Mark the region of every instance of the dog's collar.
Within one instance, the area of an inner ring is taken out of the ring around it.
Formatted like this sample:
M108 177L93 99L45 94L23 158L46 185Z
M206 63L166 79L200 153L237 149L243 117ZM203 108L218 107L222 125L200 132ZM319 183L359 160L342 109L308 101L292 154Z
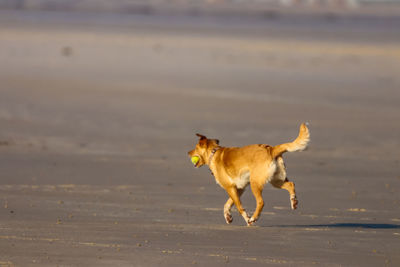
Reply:
M210 165L214 155L221 147L220 146L213 148L213 150L211 152L210 157L209 155L209 160L208 165Z

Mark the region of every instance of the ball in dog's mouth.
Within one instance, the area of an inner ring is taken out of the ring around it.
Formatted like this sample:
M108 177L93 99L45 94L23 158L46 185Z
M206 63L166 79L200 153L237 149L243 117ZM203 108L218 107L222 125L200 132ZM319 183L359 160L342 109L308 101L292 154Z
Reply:
M192 162L194 166L196 166L200 159L198 156L192 156L191 158L191 162Z

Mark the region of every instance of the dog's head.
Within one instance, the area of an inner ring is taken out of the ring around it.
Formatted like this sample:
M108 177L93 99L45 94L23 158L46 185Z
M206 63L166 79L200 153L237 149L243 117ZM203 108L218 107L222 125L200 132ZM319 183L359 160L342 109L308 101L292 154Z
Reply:
M196 134L199 138L199 140L194 149L188 152L189 157L190 157L192 162L197 169L205 164L208 164L208 158L210 154L212 149L218 146L219 142L219 140L215 139L209 139L205 136L200 134Z

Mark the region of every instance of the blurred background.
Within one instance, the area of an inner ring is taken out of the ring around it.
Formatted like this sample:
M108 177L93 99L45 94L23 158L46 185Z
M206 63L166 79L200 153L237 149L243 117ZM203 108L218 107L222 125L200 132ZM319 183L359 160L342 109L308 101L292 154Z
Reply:
M388 153L397 138L398 123L399 77L400 2L395 0L253 0L246 1L220 0L195 1L183 0L156 0L152 1L128 0L105 1L95 0L1 0L0 5L0 118L2 125L0 137L13 143L35 145L59 152L135 154L144 158L154 146L164 151L158 155L179 156L193 141L193 133L197 131L237 143L260 142L277 143L296 136L298 124L303 121L310 121L314 129L323 131L313 137L320 147L326 146L331 149L339 144L354 146L359 143L358 149L368 149L378 145L372 132L384 126L396 128L383 133L379 141ZM331 136L331 130L344 129ZM333 143L329 145L325 141L328 137Z

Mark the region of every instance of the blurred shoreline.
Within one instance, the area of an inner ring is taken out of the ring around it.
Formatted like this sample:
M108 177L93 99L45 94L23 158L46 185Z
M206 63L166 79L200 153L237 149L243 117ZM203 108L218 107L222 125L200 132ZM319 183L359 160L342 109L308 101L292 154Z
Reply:
M333 20L348 16L389 17L400 17L400 2L393 0L267 0L261 1L207 0L199 0L195 1L185 0L179 0L171 1L163 0L153 1L135 0L131 1L123 0L106 1L92 0L65 1L59 0L49 1L45 0L8 0L0 2L0 10L48 11L55 12L71 12L106 13L157 16L178 16L201 17L212 17L270 19L277 19L286 16L321 16Z
M231 36L257 38L273 38L303 40L311 40L315 39L327 41L335 41L379 43L398 43L400 39L400 15L379 15L339 14L333 15L329 13L305 13L301 14L293 13L283 13L278 16L269 17L255 16L214 16L210 15L196 16L185 14L176 15L164 14L151 15L141 14L118 13L112 12L64 11L0 9L0 27L13 28L31 28L72 30L99 32L116 31L123 33L136 32L166 32L173 34L219 36Z

